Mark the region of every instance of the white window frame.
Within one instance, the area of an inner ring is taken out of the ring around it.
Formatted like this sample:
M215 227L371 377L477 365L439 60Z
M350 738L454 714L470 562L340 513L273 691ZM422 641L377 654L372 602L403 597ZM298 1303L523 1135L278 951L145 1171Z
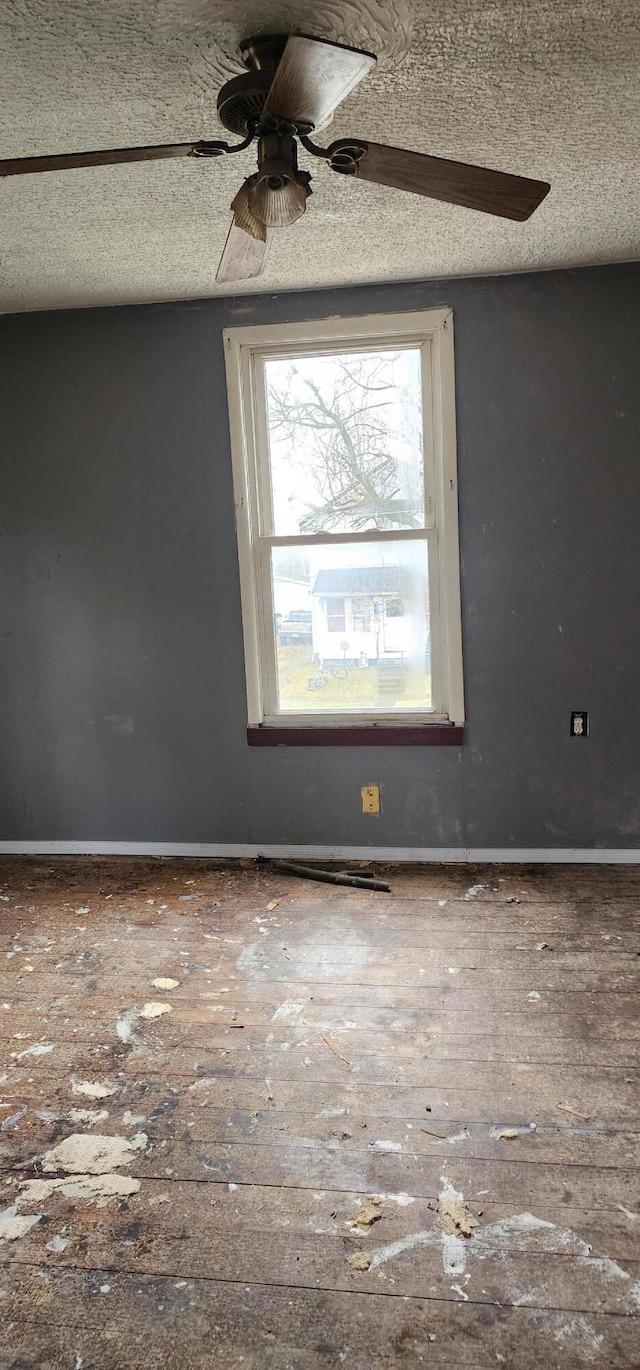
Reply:
M224 329L224 337L242 609L249 726L383 726L445 722L463 724L464 715L459 562L454 370L453 312L445 307L418 312L376 315ZM263 359L337 351L341 345L362 350L417 345L422 349L423 433L425 485L425 529L395 530L279 536L261 531L262 511L270 509L270 481ZM432 683L432 709L380 713L277 712L276 650L270 568L270 547L373 541L398 541L413 538L426 541L428 548Z

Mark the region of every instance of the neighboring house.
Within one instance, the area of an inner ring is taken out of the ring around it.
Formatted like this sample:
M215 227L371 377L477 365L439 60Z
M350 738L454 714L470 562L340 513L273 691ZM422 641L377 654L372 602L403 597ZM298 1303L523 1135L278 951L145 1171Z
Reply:
M313 652L321 661L377 662L425 656L425 597L416 592L415 583L402 566L366 566L359 568L340 568L319 570L312 588L313 622Z

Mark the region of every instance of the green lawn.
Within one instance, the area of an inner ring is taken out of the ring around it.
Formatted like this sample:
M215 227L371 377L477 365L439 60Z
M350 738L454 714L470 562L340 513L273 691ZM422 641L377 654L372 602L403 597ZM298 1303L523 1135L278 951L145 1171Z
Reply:
M289 645L278 647L278 668L281 708L293 711L338 711L342 708L353 710L382 709L392 710L430 707L431 700L431 679L429 673L400 663L379 667L374 663L363 669L357 667L349 668L346 679L336 679L326 668L327 684L323 689L307 690L307 682L319 675L319 667L312 662L311 646Z

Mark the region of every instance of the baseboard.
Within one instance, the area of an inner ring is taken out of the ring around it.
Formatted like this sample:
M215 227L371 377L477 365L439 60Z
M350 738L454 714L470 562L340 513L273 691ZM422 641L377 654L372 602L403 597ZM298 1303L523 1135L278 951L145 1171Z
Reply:
M0 855L47 855L230 859L253 857L339 861L355 861L364 860L395 863L449 863L640 864L640 849L570 848L499 848L350 846L274 844L192 843L163 843L159 842L34 840L30 841L0 841Z

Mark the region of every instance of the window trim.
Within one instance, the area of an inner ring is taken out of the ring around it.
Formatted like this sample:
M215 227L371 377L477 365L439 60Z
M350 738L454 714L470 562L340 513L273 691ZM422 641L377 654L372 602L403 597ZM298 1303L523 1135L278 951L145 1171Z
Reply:
M311 320L301 323L234 327L223 330L227 383L242 610L249 731L321 728L328 732L341 728L398 730L444 724L444 731L464 723L460 595L453 334L453 311L447 307L416 312ZM307 349L319 352L335 350L341 344L371 348L418 345L425 349L422 370L429 403L423 406L424 447L434 455L425 472L425 529L416 530L371 530L357 535L358 541L379 541L414 535L428 546L433 710L388 714L319 713L264 716L263 698L276 698L270 650L263 637L273 619L270 572L263 560L273 546L354 541L354 532L270 537L265 544L259 529L260 510L271 497L266 463L257 460L257 453L266 449L266 405L262 382L262 367L255 362L265 355L284 356Z

